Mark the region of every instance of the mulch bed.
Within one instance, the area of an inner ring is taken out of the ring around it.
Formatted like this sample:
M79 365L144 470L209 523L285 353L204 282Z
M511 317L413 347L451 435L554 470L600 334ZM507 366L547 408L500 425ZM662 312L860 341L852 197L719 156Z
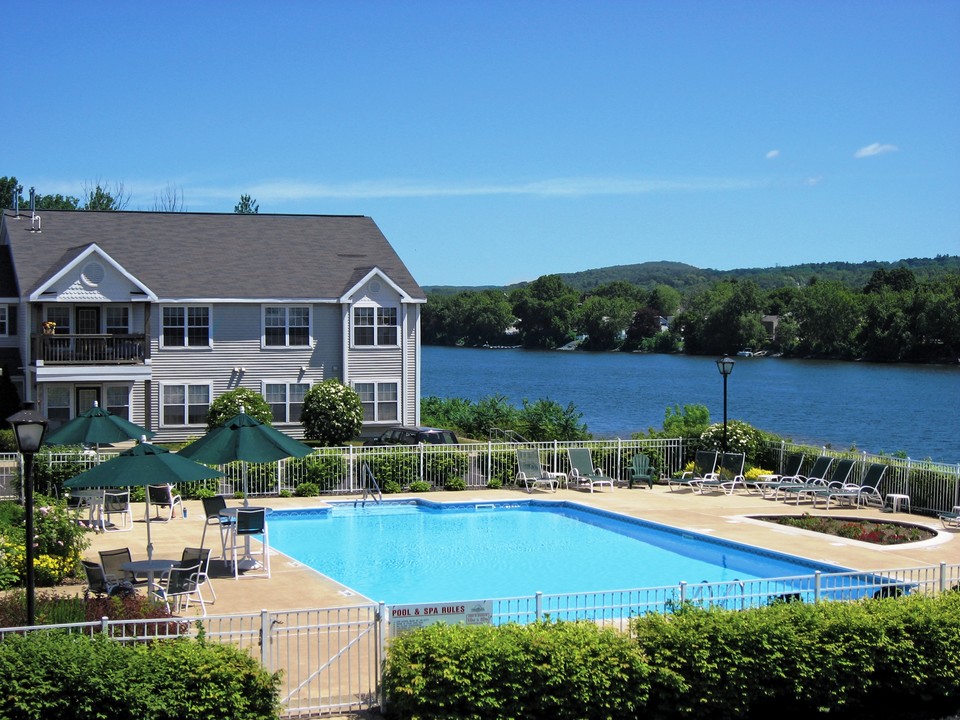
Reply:
M922 541L936 537L937 533L927 528L908 523L869 520L865 519L812 515L806 513L798 516L762 516L755 518L777 524L809 530L839 537L882 545L894 545Z

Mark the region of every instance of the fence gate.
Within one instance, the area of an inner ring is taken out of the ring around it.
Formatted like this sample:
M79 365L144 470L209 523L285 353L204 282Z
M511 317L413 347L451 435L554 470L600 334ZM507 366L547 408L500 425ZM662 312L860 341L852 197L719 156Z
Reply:
M377 605L284 612L267 612L264 618L269 647L261 647L263 665L272 671L281 670L283 674L280 696L283 707L282 716L288 718L341 714L366 710L379 706L382 635L380 621L382 613Z

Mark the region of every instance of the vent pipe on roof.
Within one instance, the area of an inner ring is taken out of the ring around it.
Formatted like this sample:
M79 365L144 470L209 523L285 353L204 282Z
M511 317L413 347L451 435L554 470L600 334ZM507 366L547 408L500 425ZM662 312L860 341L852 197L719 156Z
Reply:
M30 206L31 218L33 218L35 214L35 197L36 195L34 187L30 187Z
M33 215L31 219L31 232L35 232L39 233L42 232L41 227L41 217L38 215Z
M22 185L18 185L13 188L13 205L15 213L15 219L19 220L19 202L20 194L23 189Z

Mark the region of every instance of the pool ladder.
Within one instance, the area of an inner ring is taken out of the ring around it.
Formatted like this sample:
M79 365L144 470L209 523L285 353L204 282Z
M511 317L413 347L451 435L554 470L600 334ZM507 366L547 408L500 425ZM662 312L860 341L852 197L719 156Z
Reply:
M364 462L362 468L361 475L363 487L362 497L354 501L355 509L359 503L361 507L365 507L368 495L378 504L382 503L382 492L368 463Z

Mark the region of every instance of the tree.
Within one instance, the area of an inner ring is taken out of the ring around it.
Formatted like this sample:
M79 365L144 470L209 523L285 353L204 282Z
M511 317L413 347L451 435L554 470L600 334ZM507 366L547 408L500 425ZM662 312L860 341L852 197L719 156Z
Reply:
M239 203L234 207L234 213L239 214L259 214L259 206L256 200L251 198L251 195L247 194L241 194Z
M511 297L514 315L518 318L522 344L528 348L552 349L565 344L574 338L574 324L579 298L578 294L564 283L558 275L547 275L539 278L528 285L515 291Z
M245 413L265 424L272 425L273 419L272 411L269 405L260 393L250 389L241 387L221 394L211 404L208 411L207 424L208 431L221 426L227 421L239 414L242 408Z
M628 300L617 297L613 298L593 296L586 299L580 308L580 319L578 325L580 332L588 336L584 343L585 348L591 350L610 350L618 347L631 319L631 307Z
M153 211L158 212L184 212L186 209L184 202L184 197L182 187L168 183L158 196L155 194Z
M34 194L34 209L39 210L75 210L79 208L79 200L75 197L58 194L51 195ZM18 183L17 178L12 176L8 177L0 177L0 207L12 207L14 203L14 193L21 209L28 209L28 202L22 195L23 187Z
M122 182L116 183L112 189L106 187L98 180L91 183L85 182L83 186L83 203L80 209L90 211L117 211L125 209L129 202L129 194L125 189Z
M305 395L301 414L301 422L305 429L305 439L319 441L328 447L341 446L358 435L362 430L364 415L362 402L359 395L354 389L344 385L339 380L330 379L311 387Z

